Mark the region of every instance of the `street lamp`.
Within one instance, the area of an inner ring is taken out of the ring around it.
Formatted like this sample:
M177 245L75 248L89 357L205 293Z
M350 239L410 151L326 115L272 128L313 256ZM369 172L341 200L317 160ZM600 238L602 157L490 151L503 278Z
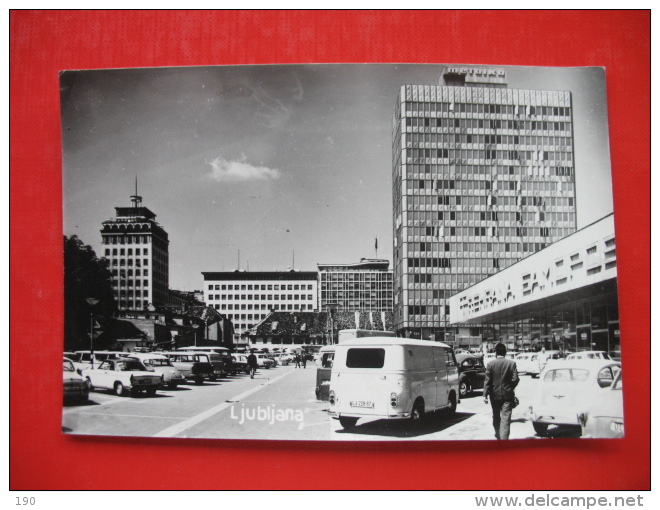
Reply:
M91 368L94 369L94 350L93 346L94 334L94 324L93 307L98 304L99 300L95 298L86 298L86 302L89 304L90 308L90 352Z
M327 303L326 306L330 313L331 331L330 341L330 345L334 345L334 318L333 313L339 308L339 304L335 303Z
M195 323L194 323L190 325L193 329L194 339L194 346L197 347L197 330L200 326L199 324Z

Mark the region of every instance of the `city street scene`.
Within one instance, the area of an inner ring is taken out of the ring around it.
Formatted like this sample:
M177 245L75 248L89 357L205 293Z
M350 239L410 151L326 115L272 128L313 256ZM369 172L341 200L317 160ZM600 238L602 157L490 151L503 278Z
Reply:
M482 440L623 437L622 356L604 69L444 65L291 65L65 71L61 75L64 196L64 244L63 433L77 435L335 441Z

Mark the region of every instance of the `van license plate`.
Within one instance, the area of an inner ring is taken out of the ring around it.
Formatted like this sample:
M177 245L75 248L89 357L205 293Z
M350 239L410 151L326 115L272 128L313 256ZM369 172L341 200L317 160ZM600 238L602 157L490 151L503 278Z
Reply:
M373 408L375 404L371 401L350 401L350 406L352 407L365 408Z

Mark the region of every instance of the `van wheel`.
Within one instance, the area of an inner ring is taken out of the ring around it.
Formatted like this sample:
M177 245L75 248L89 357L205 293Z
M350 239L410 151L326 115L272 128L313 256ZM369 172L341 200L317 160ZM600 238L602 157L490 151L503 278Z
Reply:
M421 400L417 400L413 406L410 418L410 422L415 426L419 426L424 418L424 405Z
M463 398L467 396L470 390L469 391L469 386L467 381L465 380L461 380L459 384L459 394L461 398Z
M547 437L547 434L548 424L541 423L537 422L532 422L533 427L538 436L543 437Z
M457 408L457 401L455 393L451 392L449 396L449 402L448 415L452 417L455 413Z
M340 416L339 421L341 425L344 429L350 429L354 428L358 420L358 418L350 417L341 417Z

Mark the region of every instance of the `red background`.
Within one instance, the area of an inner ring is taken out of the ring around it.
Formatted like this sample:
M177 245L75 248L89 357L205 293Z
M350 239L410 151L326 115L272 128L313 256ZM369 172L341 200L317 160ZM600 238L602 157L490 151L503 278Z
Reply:
M363 11L263 12L11 11L10 16L10 271L10 363L10 489L212 489L283 488L480 489L641 489L650 488L650 190L650 13L646 11ZM566 440L491 442L320 443L69 437L61 434L60 365L53 362L62 351L62 189L58 71L65 69L279 63L337 63L458 63L554 66L606 66L613 175L623 359L626 370L625 400L626 438L622 440ZM142 465L169 466L162 470L143 469L138 476L115 476L127 472L125 458L139 457Z

